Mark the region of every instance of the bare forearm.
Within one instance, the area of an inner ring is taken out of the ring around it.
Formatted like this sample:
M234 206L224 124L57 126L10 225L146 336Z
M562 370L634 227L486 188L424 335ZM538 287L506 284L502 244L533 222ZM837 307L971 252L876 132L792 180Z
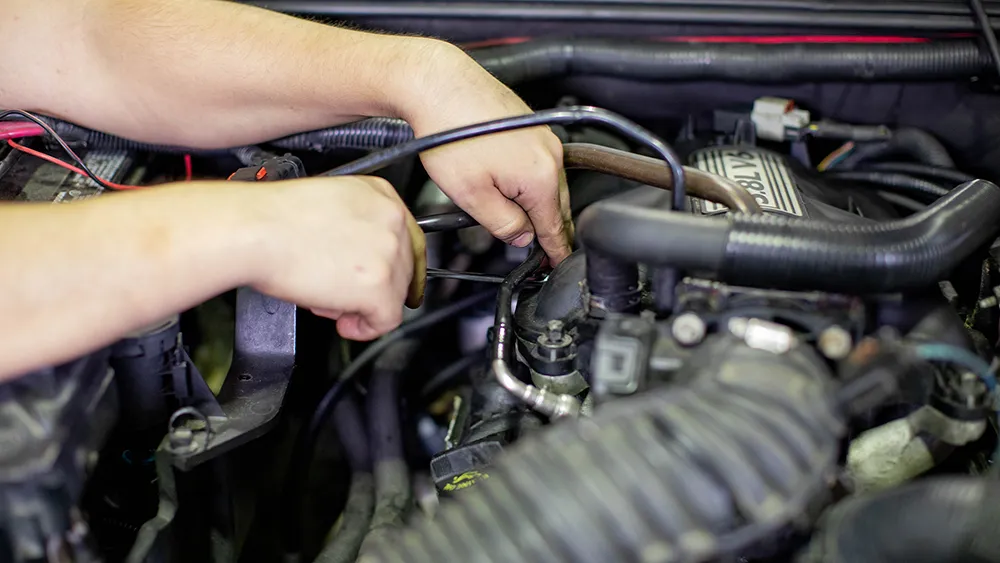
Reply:
M29 107L90 126L144 141L216 147L249 143L374 115L408 116L410 103L435 75L433 67L457 56L454 49L429 39L377 35L341 29L219 0L47 0L43 2L0 1L6 12L25 12L17 22L1 24L7 38L25 46L25 58L0 63L0 104L10 107Z
M249 281L253 274L251 266L259 233L247 219L245 206L235 206L226 186L194 184L183 187L165 187L138 193L109 195L92 202L66 205L0 204L0 239L18 242L0 245L0 363L0 380L46 365L64 361L111 342L126 333L194 305L218 293Z

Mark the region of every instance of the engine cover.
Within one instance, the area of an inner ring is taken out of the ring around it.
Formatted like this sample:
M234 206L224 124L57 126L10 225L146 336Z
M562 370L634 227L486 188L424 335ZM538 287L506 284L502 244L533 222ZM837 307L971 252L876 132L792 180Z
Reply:
M802 197L793 174L783 161L782 156L751 146L730 146L728 147L712 147L696 151L690 158L693 165L701 170L731 179L749 191L763 210L767 212L799 217L808 217ZM726 213L729 209L722 204L697 199L697 207L702 215L717 215Z

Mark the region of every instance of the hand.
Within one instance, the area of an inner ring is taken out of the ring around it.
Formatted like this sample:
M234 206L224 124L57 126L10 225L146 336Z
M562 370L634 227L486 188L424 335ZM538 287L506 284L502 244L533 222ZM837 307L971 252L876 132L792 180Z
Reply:
M263 253L254 287L260 291L310 309L317 314L337 321L337 329L342 337L360 341L371 340L397 327L401 321L404 301L412 307L418 306L422 298L426 274L425 242L423 234L391 185L382 179L370 177L306 178L267 186L263 213L268 224L269 252Z
M515 246L526 246L536 237L554 265L569 255L572 232L568 193L562 167L562 145L547 126L482 137L446 146L422 154L422 161L430 176L448 196L498 238ZM448 77L447 81L424 85L425 96L416 96L420 101L406 117L417 135L421 136L465 125L505 117L530 113L530 108L512 92L461 51L449 45L433 63L437 68L429 75Z

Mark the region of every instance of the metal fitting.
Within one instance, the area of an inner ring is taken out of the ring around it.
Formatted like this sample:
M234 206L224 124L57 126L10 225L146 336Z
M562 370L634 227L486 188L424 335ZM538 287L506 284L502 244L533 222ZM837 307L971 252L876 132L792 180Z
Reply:
M853 340L849 332L840 326L832 325L821 332L818 338L817 345L820 352L829 359L834 360L839 360L847 358L850 354L853 348Z
M772 322L753 318L736 317L729 320L727 329L735 336L743 340L748 346L752 348L777 354L784 354L796 346L798 342L793 331L787 326Z
M682 314L675 318L671 325L671 334L678 343L684 346L693 346L702 342L706 336L707 330L706 324L702 318L694 313L688 312Z
M548 321L544 335L545 339L550 343L554 344L561 343L564 338L564 325L562 321L558 320L552 320Z
M581 404L575 397L569 395L555 394L525 383L516 378L505 361L501 359L495 359L492 363L492 368L496 379L500 385L538 412L554 418L567 417L576 417L580 414Z

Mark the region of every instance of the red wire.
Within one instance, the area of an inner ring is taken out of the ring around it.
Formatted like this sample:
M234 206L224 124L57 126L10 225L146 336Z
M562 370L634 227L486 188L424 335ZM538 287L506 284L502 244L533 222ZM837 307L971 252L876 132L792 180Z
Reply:
M718 35L716 36L666 36L649 38L654 41L696 43L728 43L751 44L886 44L923 43L932 42L932 38L913 36L905 36L825 35L808 35L786 36L775 35L745 36L734 36ZM533 37L514 36L488 39L461 44L464 49L476 49L524 43L533 40ZM974 37L974 34L960 33L946 35L947 38Z
M41 136L45 134L44 129L36 124L29 122L24 122L19 121L15 122L0 122L0 140L5 139L15 139L27 137Z
M489 39L461 44L462 49L477 49L500 46L517 44L527 42L531 40L531 37L505 37L503 38L499 38Z
M190 154L184 154L185 176L185 182L191 182L193 175L193 171L192 158Z
M66 169L85 177L89 177L83 170L73 165L52 156L24 146L16 142L12 139L7 139L7 143L14 149L19 151L36 157ZM141 188L141 186L137 186L114 183L106 180L102 180L106 185L115 190L128 190Z
M679 36L657 37L653 40L668 42L713 43L768 44L880 44L929 43L930 39L919 37L895 36L867 36L833 35L774 36Z

